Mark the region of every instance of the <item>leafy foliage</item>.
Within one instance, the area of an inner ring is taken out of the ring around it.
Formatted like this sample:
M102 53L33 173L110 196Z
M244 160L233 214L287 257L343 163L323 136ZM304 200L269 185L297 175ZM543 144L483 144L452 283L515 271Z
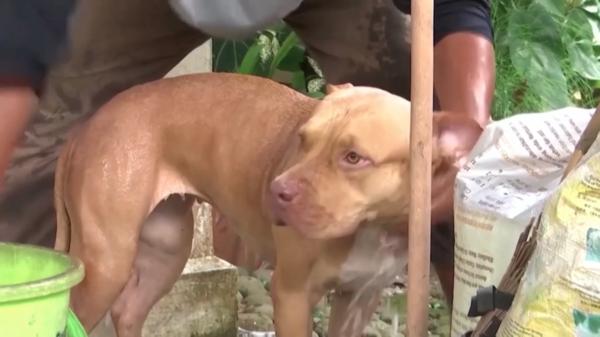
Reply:
M595 105L594 90L600 78L600 64L597 51L600 51L600 17L598 13L600 0L501 0L493 3L493 21L495 33L496 65L497 79L493 115L497 119L520 112L555 109L571 105L586 106L590 107Z
M591 107L597 105L600 95L600 0L499 0L492 3L492 18L495 36L496 64L497 81L492 113L494 119L500 119L520 112L543 111L572 105ZM324 83L321 72L315 62L307 55L305 47L287 26L282 22L271 29L257 33L255 37L243 41L213 40L214 70L258 75L274 79L310 96L323 97Z
M294 89L313 97L319 98L323 97L324 83L321 72L315 61L308 57L304 46L297 37L283 22L270 29L259 33L253 38L243 41L215 40L213 46L214 71L228 71L246 74L252 74L278 80L282 73L288 75L289 79L283 83Z

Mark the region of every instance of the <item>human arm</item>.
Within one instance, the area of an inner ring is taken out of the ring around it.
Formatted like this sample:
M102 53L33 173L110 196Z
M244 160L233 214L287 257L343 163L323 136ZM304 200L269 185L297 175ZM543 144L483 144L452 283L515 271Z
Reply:
M491 104L494 92L495 76L495 59L492 41L493 36L489 0L469 0L467 1L440 1L436 8L435 22L434 77L434 87L443 110L460 113L466 113L477 121L483 127L489 123Z
M4 181L4 172L8 166L14 150L25 130L37 105L38 98L41 93L49 66L56 58L60 50L65 44L67 36L68 19L76 4L76 0L2 0L0 4L0 189Z
M480 125L485 126L489 121L495 81L495 63L494 50L492 42L493 35L490 4L489 0L435 0L434 9L434 87L441 106L442 110L458 113L466 113L477 121ZM410 0L394 0L395 5L402 11L410 14Z

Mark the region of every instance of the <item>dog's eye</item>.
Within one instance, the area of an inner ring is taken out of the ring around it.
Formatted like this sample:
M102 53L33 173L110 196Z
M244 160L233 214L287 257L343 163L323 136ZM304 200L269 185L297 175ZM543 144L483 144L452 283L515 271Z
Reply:
M362 158L355 152L351 151L346 155L345 160L347 162L354 165L358 163L359 163Z
M340 165L347 169L353 169L351 170L362 168L368 166L372 164L371 160L360 155L357 152L351 151L346 153L343 157L340 158Z

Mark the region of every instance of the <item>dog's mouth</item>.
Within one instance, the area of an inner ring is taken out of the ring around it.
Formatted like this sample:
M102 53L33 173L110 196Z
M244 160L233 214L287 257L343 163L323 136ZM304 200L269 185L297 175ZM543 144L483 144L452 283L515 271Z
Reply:
M328 222L327 225L317 226L290 226L292 227L303 236L310 239L321 240L330 240L348 236L354 234L358 228L357 226L352 223L344 222L346 223L339 223L335 224Z
M357 229L360 222L360 216L337 216L333 210L321 204L310 201L301 195L292 202L282 203L272 196L270 199L273 225L277 227L290 227L303 236L310 239L333 239L353 234Z
M286 226L291 228L303 236L310 239L325 240L334 239L350 235L356 232L359 226L359 223L350 219L345 219L336 221L332 218L323 216L315 217L302 216L296 217L284 215L283 217L279 218L275 221L275 225L281 227Z
M327 223L331 222L331 217L328 212L324 208L314 204L305 202L301 199L296 202L285 205L282 205L275 203L272 209L274 217L274 222L276 226L287 226L297 228L317 228L321 224Z

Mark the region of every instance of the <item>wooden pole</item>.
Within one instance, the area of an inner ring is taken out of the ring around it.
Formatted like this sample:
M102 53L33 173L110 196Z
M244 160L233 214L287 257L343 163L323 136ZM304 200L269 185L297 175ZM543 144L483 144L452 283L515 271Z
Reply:
M431 167L432 151L433 70L433 0L411 0L412 8L411 94L410 169L410 198L409 237L408 292L407 297L407 337L424 337L428 335L427 329L428 323L430 277L430 251L431 189L432 171Z

